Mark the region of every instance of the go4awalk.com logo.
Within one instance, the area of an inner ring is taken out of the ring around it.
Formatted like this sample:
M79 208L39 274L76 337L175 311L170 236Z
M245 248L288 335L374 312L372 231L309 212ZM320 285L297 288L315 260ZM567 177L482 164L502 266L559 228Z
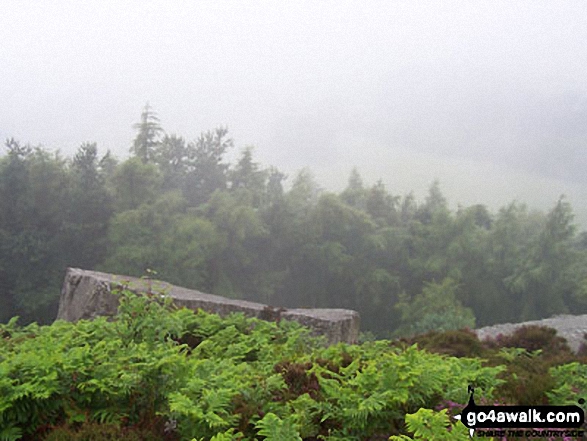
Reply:
M580 429L585 421L583 409L577 405L555 406L542 405L538 406L479 406L474 403L474 388L469 385L469 402L460 415L455 416L468 428L471 438L477 429L479 437L519 437L534 438L571 437L575 439L583 437L585 431ZM581 399L578 404L584 404L585 400Z

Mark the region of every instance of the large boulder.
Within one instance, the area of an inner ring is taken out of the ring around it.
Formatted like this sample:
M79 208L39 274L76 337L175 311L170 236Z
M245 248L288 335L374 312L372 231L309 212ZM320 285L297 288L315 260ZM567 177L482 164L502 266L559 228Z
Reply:
M195 310L199 309L224 316L233 312L241 312L250 317L276 321L283 319L296 321L311 328L316 335L325 335L329 344L334 344L339 342L356 343L358 339L360 318L356 311L343 309L292 309L276 308L259 303L225 298L221 296L203 293L199 291L175 286L162 281L110 274L73 268L68 268L62 289L57 319L72 321L94 318L98 316L111 316L117 313L118 298L112 294L113 289L125 288L136 293L163 293L171 297L175 305Z

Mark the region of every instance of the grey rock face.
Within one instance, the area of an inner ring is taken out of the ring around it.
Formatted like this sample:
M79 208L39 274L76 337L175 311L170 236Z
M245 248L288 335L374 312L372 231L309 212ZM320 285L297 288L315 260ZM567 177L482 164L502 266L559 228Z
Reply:
M296 321L314 330L317 335L325 335L329 344L334 344L340 342L353 343L357 343L359 334L359 327L360 321L358 312L353 310L339 309L287 309L282 311L280 317L286 320Z
M488 337L493 338L500 334L507 335L511 334L520 327L526 325L533 325L546 326L557 330L557 335L566 339L571 349L576 352L579 350L581 344L585 342L583 337L587 332L587 315L559 315L551 318L514 324L510 323L506 323L482 328L475 330L479 339L482 340Z
M274 308L267 305L247 301L230 299L168 284L164 282L110 274L73 268L68 268L61 293L59 308L57 319L72 321L94 318L98 316L111 316L116 314L118 303L117 297L112 294L113 289L124 287L135 293L163 293L171 297L175 305L194 310L199 309L224 316L232 312L241 312L250 317L276 321L281 319L297 321L313 330L315 335L325 335L329 344L334 344L339 342L356 343L358 339L360 318L356 311L341 309L292 309Z

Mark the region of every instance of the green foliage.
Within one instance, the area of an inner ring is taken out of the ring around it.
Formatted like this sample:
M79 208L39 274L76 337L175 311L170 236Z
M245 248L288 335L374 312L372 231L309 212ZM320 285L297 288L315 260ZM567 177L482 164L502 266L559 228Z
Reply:
M366 200L366 191L364 187L363 180L356 168L353 168L349 177L348 183L346 188L340 195L341 200L345 203L352 207L359 209L364 209Z
M140 276L149 268L156 268L159 277L169 282L182 286L207 290L209 285L208 262L218 256L225 247L226 243L214 225L206 219L185 213L186 202L178 192L168 193L151 205L146 204L134 210L128 210L118 214L111 220L109 242L116 245L104 263L99 267L103 270L134 276Z
M523 349L511 348L502 348L493 363L501 363L507 365L507 369L500 377L506 381L499 387L498 394L500 395L502 402L519 405L548 404L547 392L554 387L554 382L549 372L550 363L540 356L540 352L529 352Z
M249 204L254 208L258 208L264 205L268 202L268 196L266 193L266 182L269 177L269 171L261 169L260 165L253 160L253 147L246 147L243 151L239 160L234 169L229 172L232 190L250 198Z
M22 438L22 431L20 428L13 426L7 426L9 427L4 427L0 429L0 441L16 441Z
M550 374L554 381L554 386L547 394L550 403L557 405L576 405L580 399L585 397L587 393L587 364L578 362L573 362L567 364L556 366L550 368Z
M234 144L225 127L205 132L191 142L178 135L166 134L149 104L143 109L132 148L132 157L119 163L108 153L100 157L96 143L83 143L71 159L10 139L5 142L5 153L0 163L0 323L18 314L24 322L50 323L55 316L64 270L69 266L139 276L152 267L167 282L231 297L287 307L353 308L361 313L363 330L373 333L369 339L463 328L544 317L561 312L587 313L587 235L577 232L570 203L562 196L547 213L536 212L515 201L494 213L480 203L453 211L436 181L421 203L410 194L399 198L379 180L366 181L353 169L346 189L338 194L324 192L307 168L294 175L288 187L283 172L257 163L253 147L246 147L231 165L227 157ZM446 354L477 353L462 334L453 334L454 341L430 336L431 347L443 347ZM193 344L205 337L186 334L185 339ZM538 340L534 348L551 351ZM559 350L558 363L569 357ZM525 347L521 341L511 345Z
M218 433L211 438L210 437L210 441L236 441L242 439L243 435L241 432L235 433L234 429L230 429L226 431L221 433ZM198 439L195 438L191 441L204 441L204 438Z
M425 441L429 440L448 441L465 441L470 439L468 429L461 423L452 424L445 410L439 412L435 412L429 409L419 409L416 413L406 415L405 419L408 431L414 434L413 438L403 435L390 437L390 441L397 441L420 440Z
M500 386L499 394L505 402L518 404L545 404L549 402L553 390L556 386L557 380L553 375L553 367L575 362L578 358L572 352L564 339L556 335L556 330L547 327L530 325L518 328L511 336L498 335L495 339L484 342L485 346L499 352L495 353L485 352L485 356L489 357L494 364L507 364L507 370L500 377L506 381Z
M381 340L360 346L338 345L324 348L322 340L310 337L309 331L296 323L263 321L236 314L223 319L215 315L174 308L165 297L158 294L139 296L123 291L120 295L119 313L114 320L99 319L75 323L57 322L50 326L30 325L22 328L13 320L0 328L0 424L6 437L26 436L51 439L108 440L161 439L164 433L182 440L201 439L251 440L261 437L268 439L358 439L370 436L402 434L405 415L422 407L432 408L449 399L467 401L463 384L473 383L489 397L500 383L496 377L502 368L484 368L479 360L452 358L420 351L413 347L398 349Z
M181 189L182 184L188 171L190 158L193 152L193 145L187 144L184 138L176 135L165 135L156 149L154 159L158 166L163 177L163 188L165 191Z
M521 317L524 321L569 312L564 300L577 291L579 282L570 272L578 255L571 245L575 232L575 227L572 222L574 216L569 204L562 195L553 209L547 214L536 236L532 238L524 264L518 267L514 273L507 278L507 283L514 293L520 295Z
M214 130L202 133L190 149L190 166L184 181L183 190L184 197L188 200L190 206L197 206L207 201L216 190L223 190L227 188L228 174L229 165L223 162L224 156L234 145L234 141L228 137L228 128L221 127Z
M114 201L116 212L123 212L126 210L133 210L139 207L143 204L152 203L157 199L162 183L162 179L156 166L149 162L145 163L134 156L127 160L117 167L111 179L111 185L114 196Z
M458 286L454 280L447 278L441 283L427 283L422 292L410 301L404 295L401 301L397 304L397 308L401 311L402 325L398 331L400 335L413 335L435 330L443 331L452 329L475 328L475 318L471 309L462 306L455 296Z
M256 427L259 435L264 436L267 441L303 441L293 424L290 418L283 420L273 413L269 412L261 420L256 423Z
M169 324L173 316L159 314L160 307L154 309L152 301L144 314L145 321L131 319L132 315L144 307L140 299L123 298L119 320L111 323L103 319L75 324L61 322L45 327L29 326L17 332L12 332L0 349L0 370L3 374L0 425L17 425L29 432L40 426L55 424L63 420L72 423L83 421L96 421L102 423L118 423L125 421L135 424L145 424L154 419L164 393L180 378L183 356L177 346L165 341L159 333L161 329L173 329ZM152 322L159 316L165 317L164 321Z
M6 321L14 315L19 315L26 321L46 319L55 313L58 296L57 287L62 279L65 256L64 249L67 238L64 234L64 225L67 218L67 210L69 182L70 177L66 168L66 162L57 154L51 154L39 148L34 149L29 146L23 146L15 140L7 140L8 155L0 159L0 301L2 305L0 309L0 321Z
M328 441L388 438L395 440L426 439L464 440L467 434L463 425L449 423L447 409L467 402L466 385L474 385L484 401L518 404L574 404L586 391L584 365L569 357L550 330L524 329L511 341L545 345L556 350L528 352L524 349L499 347L501 341L481 344L470 331L435 332L415 339L426 351L414 345L377 340L357 345L340 344L327 347L297 323L264 321L235 314L222 318L216 315L175 308L165 296L155 292L141 297L123 290L118 314L112 321L104 318L76 323L56 322L50 326L18 326L16 318L0 327L0 432L3 439L92 440L191 440L280 440L323 439ZM484 358L466 358L476 354Z
M138 132L130 150L134 155L144 163L153 161L156 156L156 152L160 141L159 137L163 130L159 123L159 119L148 103L145 106L141 115L141 121L133 126L138 130Z
M6 154L0 162L0 322L19 314L24 322L39 321L46 324L54 318L64 271L69 266L139 276L148 268L157 270L161 278L175 284L232 297L288 307L350 308L361 312L365 331L384 337L458 328L487 325L544 317L562 312L587 313L587 248L573 221L573 212L567 200L562 196L547 214L536 212L519 203L512 203L493 213L480 203L453 212L437 181L421 203L410 194L398 198L379 180L368 183L353 169L346 189L338 194L324 192L307 168L293 176L289 190L284 189L286 176L275 168L262 166L255 160L253 147L246 147L231 165L227 157L234 144L225 127L205 132L191 142L178 135L165 133L154 111L147 105L140 116L130 158L119 163L108 153L100 158L96 143L84 143L70 160L12 139L6 141Z
M481 357L485 352L482 344L473 331L464 329L452 330L442 332L438 331L434 331L416 336L408 340L412 344L416 344L421 348L433 352L458 357Z
M98 159L97 147L95 143L84 143L78 150L70 166L70 183L67 212L67 218L62 227L64 239L68 246L62 250L66 257L68 264L74 263L83 268L91 268L103 261L106 256L108 224L113 212L112 199L106 187L105 172L102 166L103 162Z
M556 335L556 331L550 328L534 326L521 327L511 336L498 335L495 339L486 339L481 343L473 331L465 330L438 332L431 332L393 343L401 348L415 344L420 348L436 353L460 357L478 357L485 360L484 365L505 367L497 376L501 383L496 387L494 395L499 398L499 402L518 405L546 404L555 401L560 401L567 397L574 397L575 401L581 396L575 394L586 389L580 379L570 380L570 374L576 366L583 366L585 356L573 354L564 340ZM574 366L567 371L563 366Z
M399 350L390 350L389 343L384 340L372 343L366 343L359 347L346 348L342 346L337 346L326 349L321 354L323 358L332 360L331 365L315 367L320 383L322 394L328 403L325 416L341 426L340 434L348 436L373 436L383 433L393 433L401 430L403 419L406 412L414 412L420 408L433 408L440 403L443 396L459 402L466 402L465 390L463 381L477 385L486 397L491 397L495 388L499 383L496 377L503 367L483 368L480 360L450 358L417 350L415 346ZM342 362L347 349L352 361L346 366L338 364ZM330 413L333 404L343 412L338 417Z

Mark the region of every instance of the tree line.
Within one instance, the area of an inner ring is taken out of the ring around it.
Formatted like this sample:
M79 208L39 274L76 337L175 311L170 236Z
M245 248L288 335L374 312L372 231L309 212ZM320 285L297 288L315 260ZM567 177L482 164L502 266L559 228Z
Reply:
M65 268L71 266L142 277L148 269L156 272L156 278L202 291L286 307L352 308L361 312L362 328L380 336L538 319L561 313L587 313L587 234L576 229L570 204L562 196L547 213L530 210L522 203L512 202L493 213L482 204L451 210L436 181L422 202L411 194L400 196L391 194L381 181L367 187L356 170L352 171L346 188L338 194L322 191L309 170L303 169L290 179L274 167L264 167L255 161L253 148L244 148L235 164L228 163L225 156L235 146L225 127L205 132L192 142L164 131L154 111L147 105L142 113L129 158L120 162L108 152L101 156L95 143L84 143L71 158L10 139L5 142L6 153L0 160L0 322L19 314L22 321L52 322L56 314Z

